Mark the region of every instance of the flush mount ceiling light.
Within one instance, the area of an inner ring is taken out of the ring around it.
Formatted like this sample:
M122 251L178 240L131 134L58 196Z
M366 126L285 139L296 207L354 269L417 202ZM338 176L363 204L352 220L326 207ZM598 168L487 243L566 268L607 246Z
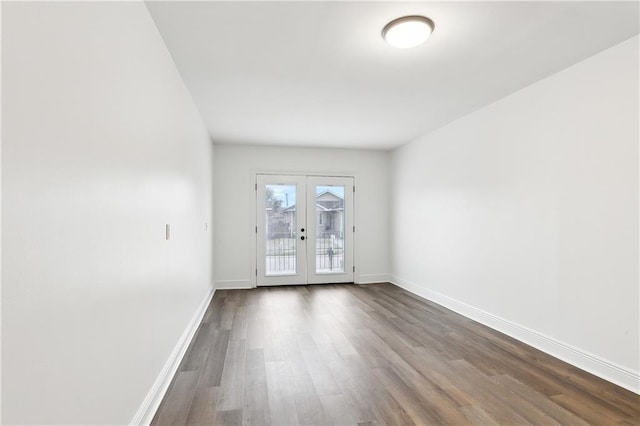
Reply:
M382 31L382 36L389 45L398 48L411 48L417 46L425 41L430 36L434 29L434 22L425 16L406 16L395 19L387 24Z

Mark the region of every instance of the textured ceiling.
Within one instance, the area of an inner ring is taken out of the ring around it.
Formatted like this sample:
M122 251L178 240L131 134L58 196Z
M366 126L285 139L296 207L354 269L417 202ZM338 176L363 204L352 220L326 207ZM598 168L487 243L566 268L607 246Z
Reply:
M389 149L407 142L637 34L639 30L639 6L637 2L309 2L153 2L147 6L215 142L234 143ZM381 29L389 20L408 14L423 14L435 20L435 32L425 44L413 49L395 49L387 45L380 36Z

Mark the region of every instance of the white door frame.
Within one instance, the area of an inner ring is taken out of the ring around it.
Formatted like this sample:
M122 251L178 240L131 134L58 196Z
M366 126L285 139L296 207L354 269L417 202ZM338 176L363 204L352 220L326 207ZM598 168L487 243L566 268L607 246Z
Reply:
M256 260L257 268L257 275L263 285L287 285L298 284L307 280L307 254L306 223L306 210L307 204L305 196L306 192L306 177L297 175L257 175L257 196L256 201L258 216L263 217L266 207L263 189L267 183L274 186L284 185L295 186L295 220L289 230L284 232L278 230L281 234L277 240L261 239L260 236L265 236L268 231L266 221L256 219L256 240L265 243L261 248L256 245L257 256L265 260L267 241L276 241L282 244L283 240L287 241L288 248L295 247L295 256L287 256L283 258L291 269L290 273L283 273L282 275L268 276L265 262Z
M352 245L353 265L353 283L359 283L358 254L356 241L357 209L357 194L356 187L359 179L358 173L350 172L308 172L279 170L251 169L250 174L251 187L249 191L253 215L253 222L250 228L252 247L250 267L250 274L252 287L256 289L257 285L258 268L257 265L257 246L258 242L257 225L257 175L282 175L308 177L316 176L323 177L344 177L353 179L354 189L352 194L353 198L352 208L353 212L353 241Z
M354 215L353 208L354 181L352 177L307 176L307 210L316 205L316 186L344 186L344 206L342 218L343 222L343 232L342 245L348 249L343 252L343 271L332 272L326 271L317 272L317 224L313 218L315 218L316 208L313 212L307 211L307 236L308 240L307 251L307 284L317 284L341 282L353 282L355 278L353 251L354 239L355 241L353 219Z

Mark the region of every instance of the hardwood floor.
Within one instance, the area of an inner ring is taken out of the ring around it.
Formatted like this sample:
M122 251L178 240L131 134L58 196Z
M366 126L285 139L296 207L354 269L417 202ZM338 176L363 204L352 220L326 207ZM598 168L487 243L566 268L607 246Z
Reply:
M534 424L538 425L567 424L640 424L640 396L609 383L435 304L421 299L390 284L303 286L217 291L199 329L153 421L153 425L218 424L294 425L299 424Z

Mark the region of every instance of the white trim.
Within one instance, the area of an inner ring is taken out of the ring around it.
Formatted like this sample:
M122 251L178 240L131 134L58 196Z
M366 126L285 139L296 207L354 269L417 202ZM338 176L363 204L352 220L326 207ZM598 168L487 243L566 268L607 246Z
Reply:
M358 284L365 284L380 283L389 282L390 280L390 275L388 274L362 274L364 275L360 275L358 280Z
M503 333L570 364L635 393L640 395L640 372L634 371L581 349L487 312L450 297L434 291L417 284L392 275L390 278L390 282L414 294L443 306L462 315Z
M153 419L158 408L167 391L172 380L187 350L190 343L194 336L215 293L215 287L209 291L209 292L199 306L173 350L138 410L130 423L132 425L149 425Z
M256 287L251 280L227 280L223 281L215 281L215 289L219 290L244 289L251 289Z
M308 176L329 177L354 177L357 175L352 172L320 172L298 171L294 171L283 169L270 170L264 169L251 169L252 176L254 177L259 174L262 175L280 175L299 176L304 177Z

